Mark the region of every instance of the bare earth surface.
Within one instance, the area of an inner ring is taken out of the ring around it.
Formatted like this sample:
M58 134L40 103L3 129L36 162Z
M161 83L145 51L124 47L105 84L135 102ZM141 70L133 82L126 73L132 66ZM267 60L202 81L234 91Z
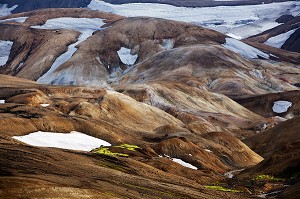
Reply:
M259 40L262 36L250 38L243 43L218 32L188 23L145 17L125 18L117 15L79 8L66 9L47 9L15 14L5 18L29 17L23 22L11 21L0 23L0 40L14 42L10 51L8 60L0 69L0 198L186 198L255 198L259 195L276 191L276 197L291 198L299 196L299 137L299 104L300 54L266 45ZM109 142L113 146L97 148L91 151L80 151L30 145L16 140L12 136L24 136L37 131L61 133L80 132ZM76 45L74 54L54 70L50 71L57 58L68 51L70 46L79 40L83 33L81 29L63 28L44 29L31 27L46 24L48 20L62 17L75 18L102 19L103 23L87 38ZM292 104L282 113L274 112L274 102L281 100L287 101ZM121 49L127 51L126 58L136 57L132 64L126 64L120 54ZM228 178L227 172L233 173L232 178ZM48 71L47 78L40 80Z

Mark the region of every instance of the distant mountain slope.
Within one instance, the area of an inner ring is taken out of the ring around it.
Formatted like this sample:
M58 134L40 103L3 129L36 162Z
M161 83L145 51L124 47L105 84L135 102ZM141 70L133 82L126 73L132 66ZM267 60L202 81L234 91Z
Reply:
M256 35L250 37L244 40L246 41L262 43L264 43L271 46L283 49L296 52L300 52L300 16L293 16L289 15L284 17L285 19L284 21L282 16L277 20L284 23L280 25Z
M41 0L0 0L0 5L3 4L8 4L9 7L11 7L15 5L18 5L18 7L12 11L12 13L16 13L30 11L37 9L48 8L76 8L85 7L89 4L91 0Z
M286 0L246 0L228 1L226 0L222 1L206 0L202 1L192 0L174 0L176 1L168 0L106 0L104 1L112 4L135 3L159 3L173 5L177 6L192 7L200 7L221 6L225 6L248 5L252 5L264 3L282 2ZM82 8L87 6L92 0L42 0L44 1L36 0L0 0L0 4L8 4L10 8L15 5L19 6L11 12L16 13L29 11L37 9L48 8Z
M220 0L216 1L212 0L200 0L202 1L194 0L103 0L106 2L114 4L134 3L157 3L173 5L177 6L190 7L204 7L223 6L228 6L247 5L252 5L264 3L281 2L285 1L283 0L265 0L267 1L259 0L235 0L237 1Z

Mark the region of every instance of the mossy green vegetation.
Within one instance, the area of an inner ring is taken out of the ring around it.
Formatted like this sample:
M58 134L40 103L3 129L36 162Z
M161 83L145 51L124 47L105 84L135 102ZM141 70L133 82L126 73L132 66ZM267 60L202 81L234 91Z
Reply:
M226 188L221 186L211 185L213 186L204 186L204 188L216 190L221 191L228 192L232 192L236 193L241 192L241 191L233 189Z
M114 146L116 147L125 149L129 150L134 151L137 149L140 149L140 147L135 145L127 144L122 144L118 146Z
M101 154L111 156L115 156L128 157L129 155L125 153L112 152L109 147L100 146L100 147L92 151L99 154ZM120 148L125 149L131 151L136 151L136 149L140 149L140 147L135 145L127 144L122 144L117 146L113 146L110 148Z
M262 174L263 175L258 175L252 180L263 180L278 181L285 181L285 179L283 178L278 178L270 175L266 175Z
M96 151L96 153L110 156L117 156L126 157L130 156L128 154L120 153L111 152L109 149L109 148L101 146L100 148L96 149L95 153Z

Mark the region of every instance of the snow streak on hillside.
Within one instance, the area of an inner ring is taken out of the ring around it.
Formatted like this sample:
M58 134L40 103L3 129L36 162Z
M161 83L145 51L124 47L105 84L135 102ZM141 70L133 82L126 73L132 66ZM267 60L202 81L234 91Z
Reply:
M297 29L294 29L282 34L280 34L276 36L270 38L264 43L266 44L274 47L281 48L282 46L290 37Z
M4 65L5 65L8 60L11 48L13 44L14 43L10 41L6 41L0 40L0 67Z
M259 50L258 49L244 43L235 39L231 38L226 38L226 43L222 45L228 49L243 56L244 57L249 59L260 58L260 57L263 58L268 59L269 57L269 55Z
M171 5L151 3L136 3L116 5L111 4L98 0L92 0L88 6L90 9L113 13L129 17L142 16L156 17L179 21L190 22L203 26L217 30L224 33L231 33L244 38L264 31L279 25L275 20L281 15L286 14L296 15L300 13L300 2L295 1L267 4L243 6L228 6L210 7L196 8L176 7Z
M25 22L25 20L29 17L16 17L18 18L13 18L2 20L0 20L0 24L1 23L7 22L5 23L10 22L14 22L21 23Z
M37 82L42 83L49 83L51 74L61 65L71 58L74 53L75 53L77 49L76 46L85 40L92 35L94 31L101 29L100 27L105 24L102 19L94 18L56 18L54 19L47 20L47 21L44 25L40 26L32 26L32 28L47 29L70 29L79 31L81 34L79 37L77 42L70 45L68 48L67 52L64 53L57 58L51 67L50 70L37 80Z
M19 6L16 5L10 8L6 7L9 5L5 4L0 4L0 17L10 15L12 10L13 10Z

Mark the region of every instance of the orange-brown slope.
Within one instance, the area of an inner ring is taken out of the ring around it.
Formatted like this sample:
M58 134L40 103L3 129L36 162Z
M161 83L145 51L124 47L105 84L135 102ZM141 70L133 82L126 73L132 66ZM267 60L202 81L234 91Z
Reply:
M202 186L191 180L167 173L145 164L129 158L124 158L103 156L95 154L90 154L51 148L45 148L28 146L13 140L5 136L1 136L0 143L0 163L0 185L1 197L54 197L75 198L87 197L108 198L130 197L131 198L151 198L155 197L168 198L180 197L199 198L243 198L243 196L232 194L205 190Z
M51 66L57 57L68 49L68 45L76 41L79 34L78 32L70 30L52 31L54 30L44 30L32 29L27 27L21 26L4 24L0 24L0 40L8 40L14 42L11 51L9 58L5 66L1 67L0 72L2 74L17 76L33 80L37 80L40 76L50 69Z
M255 166L244 171L240 177L248 179L251 178L261 182L259 183L264 185L264 191L271 191L268 189L273 189L278 197L279 198L299 198L299 184L300 176L299 178L300 160L300 118L297 117L281 123L274 127L244 140L244 143L248 145L252 149L266 159ZM260 181L258 177L262 176ZM282 186L287 185L289 186Z
M262 95L255 96L243 97L239 99L235 99L238 103L250 110L264 117L280 116L283 117L287 118L298 117L300 116L300 104L299 100L300 92L297 90L293 91L283 92L277 93L273 93ZM292 106L286 111L288 112L280 113L275 113L272 109L275 101L280 101L278 100L284 101L288 101L292 103Z
M0 104L0 128L2 135L11 136L27 135L32 132L45 131L67 133L75 130L107 141L115 145L126 143L138 145L145 149L145 153L151 154L150 160L146 160L142 154L136 155L143 162L168 172L204 183L221 178L224 172L232 169L253 166L262 160L260 156L256 154L243 144L229 132L211 133L209 137L204 133L214 131L214 129L207 128L201 131L201 119L195 119L192 127L180 120L189 121L184 116L177 118L166 112L154 106L136 100L124 94L113 91L108 91L83 87L67 86L54 86L40 85L24 79L21 86L22 79L1 75L0 98L5 100L5 104ZM186 168L172 162L171 167L164 168L164 164L169 160L161 159L157 156L165 154L175 158L180 158L189 163L194 164L199 169L187 175ZM226 98L225 100L238 107L239 105ZM240 107L241 111L247 112L245 108ZM46 108L40 104L49 104ZM250 112L254 117L261 118ZM11 85L6 84L11 79ZM219 109L224 108L218 104ZM183 150L182 145L188 150ZM210 125L214 125L213 120Z
M49 9L25 13L15 16L30 16L25 22L13 25L23 27L27 24L36 25L42 25L48 19L59 17L99 17L108 22L103 29L96 32L86 40L79 44L73 56L54 71L47 79L46 83L55 84L61 84L90 85L100 87L110 87L106 84L137 83L161 80L184 83L194 87L200 87L215 92L222 93L231 97L252 94L259 94L298 89L294 85L299 80L299 69L293 63L299 62L299 54L286 52L279 49L275 57L270 49L261 43L263 51L269 55L272 60L248 59L229 50L222 46L226 41L227 36L217 32L191 24L161 19L144 17L124 18L100 12L81 9L69 9ZM26 59L22 66L22 70L14 75L31 79L36 79L48 70L57 56L48 53L48 42L40 44L39 51L32 52L32 58L37 58L36 53L54 58L36 66L32 63L26 66ZM122 62L117 52L122 47L127 48L138 57L131 70ZM10 73L16 65L10 65L11 60L5 67L4 72ZM64 43L57 54L61 54L66 47ZM280 79L283 74L289 80L284 82ZM61 31L53 31L51 38ZM38 30L42 32L52 32L48 30ZM43 20L38 22L40 14ZM35 63L40 63L40 60L35 59ZM13 54L18 49L13 49ZM58 45L54 41L53 45ZM32 49L36 47L31 45Z
M285 176L290 176L295 172L299 171L300 155L300 149L299 145L300 139L300 118L297 117L281 123L276 126L275 127L251 137L245 139L244 142L246 144L252 149L266 159L260 163L250 171L256 172L269 173L269 174Z

